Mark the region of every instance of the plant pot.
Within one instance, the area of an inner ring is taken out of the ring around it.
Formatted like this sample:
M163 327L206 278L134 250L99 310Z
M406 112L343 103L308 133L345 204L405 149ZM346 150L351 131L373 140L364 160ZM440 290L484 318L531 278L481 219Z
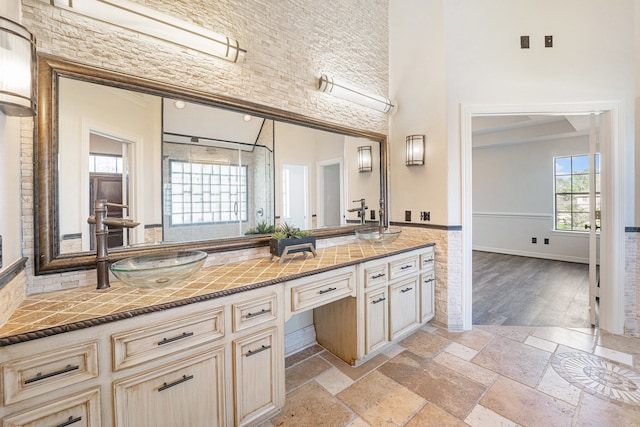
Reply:
M270 255L275 256L281 257L284 250L287 246L299 245L307 243L311 243L313 245L313 249L315 250L316 242L316 236L302 236L304 237L282 239L278 240L273 238L270 239ZM304 252L308 251L313 252L309 247L303 247L305 248L289 249L288 254Z

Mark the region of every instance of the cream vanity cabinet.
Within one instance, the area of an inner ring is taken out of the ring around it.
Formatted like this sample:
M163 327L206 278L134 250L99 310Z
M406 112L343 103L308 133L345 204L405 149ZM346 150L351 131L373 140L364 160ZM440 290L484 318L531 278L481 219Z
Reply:
M314 321L317 339L320 344L349 364L357 365L381 351L390 343L403 338L434 317L434 247L430 246L424 248L361 263L357 266L356 277L356 297L341 299L314 309Z

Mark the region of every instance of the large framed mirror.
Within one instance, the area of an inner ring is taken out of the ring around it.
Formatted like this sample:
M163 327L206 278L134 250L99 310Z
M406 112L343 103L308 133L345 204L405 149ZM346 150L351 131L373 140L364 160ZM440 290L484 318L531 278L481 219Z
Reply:
M95 265L94 231L86 219L92 214L93 200L103 198L116 203L127 205L126 209L110 208L109 217L128 217L141 224L133 229L109 229L109 258L115 260L138 254L173 249L197 249L212 252L267 246L271 227L282 222L307 230L321 238L350 234L360 225L355 200L365 199L373 215L367 214L367 220L387 222L377 212L379 200L387 201L387 140L385 135L336 125L265 106L184 88L42 55L38 65L39 83L35 176L36 274L41 274L91 268ZM362 167L362 152L371 154L370 167Z

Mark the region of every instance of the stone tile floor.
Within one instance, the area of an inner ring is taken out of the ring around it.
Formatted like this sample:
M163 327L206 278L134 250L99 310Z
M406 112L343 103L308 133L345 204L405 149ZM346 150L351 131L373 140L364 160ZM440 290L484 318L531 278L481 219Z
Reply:
M283 426L308 427L315 426L406 426L410 427L447 426L640 426L640 339L614 335L588 328L494 326L476 326L470 331L454 333L429 324L357 368L351 367L317 345L286 358L286 403L282 411L260 427Z

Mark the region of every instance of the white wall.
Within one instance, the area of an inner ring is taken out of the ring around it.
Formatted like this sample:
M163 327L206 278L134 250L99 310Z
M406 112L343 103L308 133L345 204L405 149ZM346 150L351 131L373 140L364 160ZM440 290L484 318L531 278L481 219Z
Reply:
M0 205L0 236L2 236L2 265L0 271L5 270L21 257L21 214L20 191L21 180L20 155L20 118L6 116L0 112L0 194L3 199Z
M380 163L380 144L377 142L366 140L359 138L345 137L345 154L346 176L347 186L345 210L358 207L358 203L352 201L364 198L369 209L366 213L367 220L370 220L370 210L376 211L375 218L379 220L378 212L379 208L380 190L380 169L378 166ZM356 165L358 164L357 150L359 146L371 146L372 166L372 172L358 172ZM356 221L360 220L356 212L346 212L347 220Z
M432 224L460 224L457 212L449 213L449 188L452 184L447 179L450 167L460 160L448 156L447 133L447 105L444 26L443 0L389 0L390 87L389 94L398 104L398 111L391 117L389 138L390 152L390 183L391 221L404 221L404 210L411 210L413 222L419 220L419 211L430 211ZM405 137L414 134L426 134L425 166L405 167Z
M588 135L566 139L508 145L496 145L473 149L473 249L576 262L588 262L588 233L553 232L554 192L553 175L554 171L553 158L559 156L586 154L589 150ZM537 238L536 245L531 242L532 236ZM549 245L544 244L544 238L549 238Z
M60 167L60 210L65 214L60 216L60 236L83 232L83 250L89 250L89 226L86 221L89 214L89 175L88 166L89 144L89 130L97 131L132 142L134 156L131 174L133 193L130 216L142 224L133 230L136 239L133 243L144 243L144 224L157 224L162 223L160 193L158 186L161 181L161 98L142 94L128 93L118 89L95 85L70 79L60 79L60 90L65 95L60 97L60 145L62 154L59 159ZM147 183L159 183L151 186Z
M0 236L2 236L2 266L0 272L7 269L22 256L21 245L21 206L20 187L21 183L20 146L21 118L6 116L0 112L0 198ZM20 23L20 0L5 0L0 3L0 16Z
M405 209L418 210L431 206L433 223L454 225L461 223L460 104L529 104L606 101L619 100L623 103L622 119L625 125L625 216L629 224L633 219L634 169L634 116L636 68L634 62L634 21L636 0L578 0L519 0L390 0L390 94L401 102L397 114L391 118L393 219L400 220ZM410 171L402 167L401 159L403 139L409 133L427 133L427 167ZM530 35L531 49L519 49L520 35ZM544 49L544 35L554 35L554 48ZM420 182L418 198L415 186L406 182Z

